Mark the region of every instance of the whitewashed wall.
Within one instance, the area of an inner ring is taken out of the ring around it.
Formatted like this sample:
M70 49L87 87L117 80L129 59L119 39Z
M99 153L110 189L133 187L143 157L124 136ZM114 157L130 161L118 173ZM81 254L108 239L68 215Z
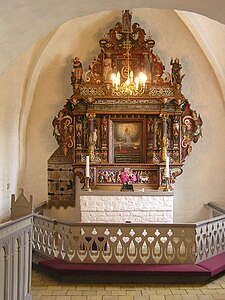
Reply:
M23 104L21 96L24 90L24 84L26 84L26 73L32 54L32 49L25 53L11 69L0 78L0 111L1 115L0 120L0 223L10 215L10 198L12 193L17 193L18 176L20 172L20 139L19 135L20 129L20 115Z

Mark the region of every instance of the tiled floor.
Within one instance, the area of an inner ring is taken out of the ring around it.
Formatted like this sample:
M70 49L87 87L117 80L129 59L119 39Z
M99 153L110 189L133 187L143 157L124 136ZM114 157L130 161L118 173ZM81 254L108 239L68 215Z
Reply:
M207 300L225 300L225 275L205 285L189 285L143 284L144 285L136 284L125 285L111 284L113 285L105 284L97 284L93 285L81 284L62 284L53 280L44 274L33 269L32 278L32 293L33 297L32 300L140 300Z

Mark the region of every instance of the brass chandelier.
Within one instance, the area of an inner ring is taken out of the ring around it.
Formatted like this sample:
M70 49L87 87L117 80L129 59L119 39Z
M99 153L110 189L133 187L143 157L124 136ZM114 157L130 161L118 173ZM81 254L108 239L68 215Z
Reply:
M134 79L134 73L132 69L131 68L130 55L131 57L130 50L132 46L131 43L129 39L129 33L127 33L127 37L123 44L123 48L127 50L125 55L126 57L126 66L125 64L124 69L125 70L123 73L126 80L125 82L121 82L121 76L120 71L111 74L112 86L112 94L118 96L127 96L125 95L131 96L135 96L142 95L145 91L147 77L145 73L141 72Z

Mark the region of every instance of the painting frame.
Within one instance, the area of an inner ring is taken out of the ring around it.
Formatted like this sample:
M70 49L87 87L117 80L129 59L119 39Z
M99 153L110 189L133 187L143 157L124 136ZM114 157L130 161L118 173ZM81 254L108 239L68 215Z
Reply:
M146 157L144 155L146 147L145 143L143 143L145 135L145 119L135 118L116 118L114 119L110 119L110 135L109 133L110 140L110 163L133 164L138 164L146 162Z

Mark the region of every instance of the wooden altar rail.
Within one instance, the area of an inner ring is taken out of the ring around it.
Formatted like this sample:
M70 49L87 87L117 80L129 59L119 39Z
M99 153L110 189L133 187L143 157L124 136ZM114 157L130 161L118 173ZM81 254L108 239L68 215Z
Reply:
M196 223L196 234L195 238L196 248L196 263L197 263L204 260L224 252L225 250L225 215L221 215L221 216L210 219L200 222Z
M219 204L214 202L210 202L205 205L209 210L210 214L213 218L200 222L196 223L196 263L203 261L208 258L212 257L225 251L225 208Z
M51 219L43 216L34 215L33 227L34 239L33 243L34 251L43 256L50 258L57 258L74 263L79 263L138 264L194 264L221 253L224 252L225 230L224 231L225 215L194 224L161 224L113 223L68 223Z
M225 207L220 204L219 204L215 202L210 202L206 204L205 203L205 207L207 207L209 211L210 216L213 217L221 216L221 215L225 214Z
M70 262L83 263L98 263L157 264L168 264L197 263L206 259L224 252L225 246L225 214L217 217L194 224L138 224L134 223L126 224L113 224L69 223L53 220L49 218L34 214L34 216L30 215L0 225L0 299L9 300L27 300L31 299L31 260L32 226L33 228L33 243L34 251L48 258L60 258ZM216 209L215 204L212 209Z
M0 299L9 300L27 300L32 299L31 292L31 277L32 255L32 223L33 215L29 215L6 223L0 224L0 295Z
M44 212L47 208L48 210L48 203L45 201L42 202L34 206L36 207L33 208L33 212L36 214L43 215Z

